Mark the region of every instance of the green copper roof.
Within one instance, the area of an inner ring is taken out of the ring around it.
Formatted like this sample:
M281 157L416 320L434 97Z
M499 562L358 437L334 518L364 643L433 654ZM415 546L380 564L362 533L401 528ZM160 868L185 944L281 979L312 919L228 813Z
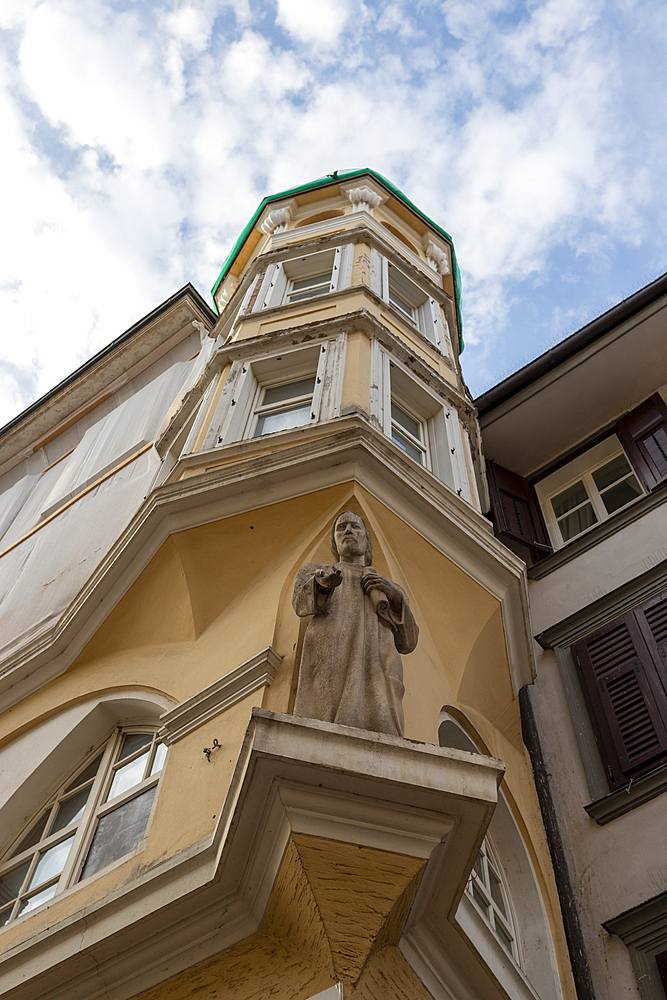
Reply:
M241 233L225 261L219 276L212 289L213 296L229 270L233 262L267 205L271 202L294 196L300 193L363 175L371 175L400 200L425 223L447 240L451 247L453 264L457 315L460 334L460 351L464 348L461 313L461 279L453 242L449 234L425 215L406 197L404 193L379 173L369 168L344 171L337 171L315 180L266 197L260 203L254 214Z

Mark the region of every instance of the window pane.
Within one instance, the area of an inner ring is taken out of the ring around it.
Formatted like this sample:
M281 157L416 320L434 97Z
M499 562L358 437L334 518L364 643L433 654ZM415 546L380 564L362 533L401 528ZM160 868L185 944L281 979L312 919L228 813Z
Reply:
M120 767L115 773L107 799L107 802L128 790L143 780L149 753L147 752L139 757Z
M47 809L14 851L11 856L15 856L32 847L38 844L41 839L48 819L51 812L51 808Z
M269 405L313 394L315 383L315 374L306 378L297 381L266 388L262 401L262 406Z
M300 301L328 293L331 284L327 283L326 285L318 286L303 292L293 292L288 295L288 301L291 303Z
M481 851L480 851L477 856L473 866L474 871L483 883L487 882L486 881L484 867L483 855Z
M304 289L310 289L313 285L330 284L331 273L331 269L303 278L299 279L293 281L291 287L293 291L298 291Z
M82 773L77 776L64 791L68 792L76 788L95 777L97 773L102 758L102 754L99 754L97 758L88 765Z
M609 462L592 473L593 479L600 492L632 471L627 460L624 455L620 455Z
M307 405L284 411L260 416L254 436L258 436L305 425L310 422L311 408L310 402Z
M123 741L122 748L118 760L122 760L131 755L152 742L153 737L153 733L134 733L126 735Z
M392 400L391 407L391 413L392 419L398 423L414 437L421 441L421 427L419 422L413 418L394 402Z
M89 786L59 804L55 820L49 832L54 833L64 828L70 824L81 818L87 800L92 786Z
M500 911L503 916L507 917L507 914L505 904L499 879L492 870L489 871L490 881L490 888L493 901Z
M613 486L601 495L608 513L610 514L619 509L638 497L644 494L636 479L633 474L625 480Z
M412 319L414 316L414 309L404 298L397 294L395 290L390 287L389 294L389 298L390 302Z
M19 893L28 870L30 863L30 859L19 866L4 874L0 879L0 906L12 901Z
M475 882L472 882L472 894L475 901L482 910L488 921L489 915L489 907L484 897L478 888Z
M512 940L506 932L500 923L500 921L495 921L495 930L498 937L501 942L509 953L512 954Z
M36 886L60 874L65 866L74 837L73 835L51 848L42 854L30 881L30 887Z
M0 927L4 926L8 921L11 915L12 911L11 905L10 907L0 913Z
M157 747L152 767L150 773L153 775L162 769L167 751L167 746L161 742Z
M402 435L394 428L392 428L392 440L403 450L414 459L420 463L423 463L423 452L408 441L408 439Z
M568 515L558 522L564 541L567 541L596 523L597 523L597 518L590 504L588 503L582 507Z
M57 882L27 899L24 899L19 908L18 913L20 915L33 909L52 898L57 890Z
M144 835L156 789L154 786L111 812L100 818L80 879L86 878L132 851Z
M588 495L584 486L583 482L579 481L551 499L551 503L557 518L563 515L588 499Z

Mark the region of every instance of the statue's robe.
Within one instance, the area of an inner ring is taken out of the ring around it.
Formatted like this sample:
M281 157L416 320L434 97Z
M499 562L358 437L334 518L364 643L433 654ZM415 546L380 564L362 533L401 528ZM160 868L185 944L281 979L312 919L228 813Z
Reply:
M365 594L361 584L362 566L340 561L334 565L342 574L342 583L330 592L322 591L315 580L317 570L330 571L335 567L310 563L301 566L296 579L293 600L294 609L300 617L314 615L307 628L302 653L299 680L294 714L373 731L402 736L404 727L402 700L404 692L401 653L410 653L417 644L418 630L405 595L399 587L400 601L390 602L378 589Z

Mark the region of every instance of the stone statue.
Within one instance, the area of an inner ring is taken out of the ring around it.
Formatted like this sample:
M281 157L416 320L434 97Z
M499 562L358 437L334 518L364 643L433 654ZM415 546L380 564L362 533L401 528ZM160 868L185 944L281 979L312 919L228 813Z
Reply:
M294 714L373 731L402 736L404 727L402 700L404 692L401 653L411 653L417 645L418 631L404 591L372 568L372 549L370 535L361 515L347 510L336 517L331 529L331 548L335 561L334 565L304 564L297 573L292 604L298 616L314 615L306 630Z

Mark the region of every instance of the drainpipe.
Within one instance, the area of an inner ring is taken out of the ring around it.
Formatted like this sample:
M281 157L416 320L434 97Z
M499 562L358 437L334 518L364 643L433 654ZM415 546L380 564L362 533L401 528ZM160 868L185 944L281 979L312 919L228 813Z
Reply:
M529 686L525 685L519 692L519 698L523 740L531 759L536 788L551 857L576 990L579 1000L595 1000L595 994L566 859L540 740L530 696Z

